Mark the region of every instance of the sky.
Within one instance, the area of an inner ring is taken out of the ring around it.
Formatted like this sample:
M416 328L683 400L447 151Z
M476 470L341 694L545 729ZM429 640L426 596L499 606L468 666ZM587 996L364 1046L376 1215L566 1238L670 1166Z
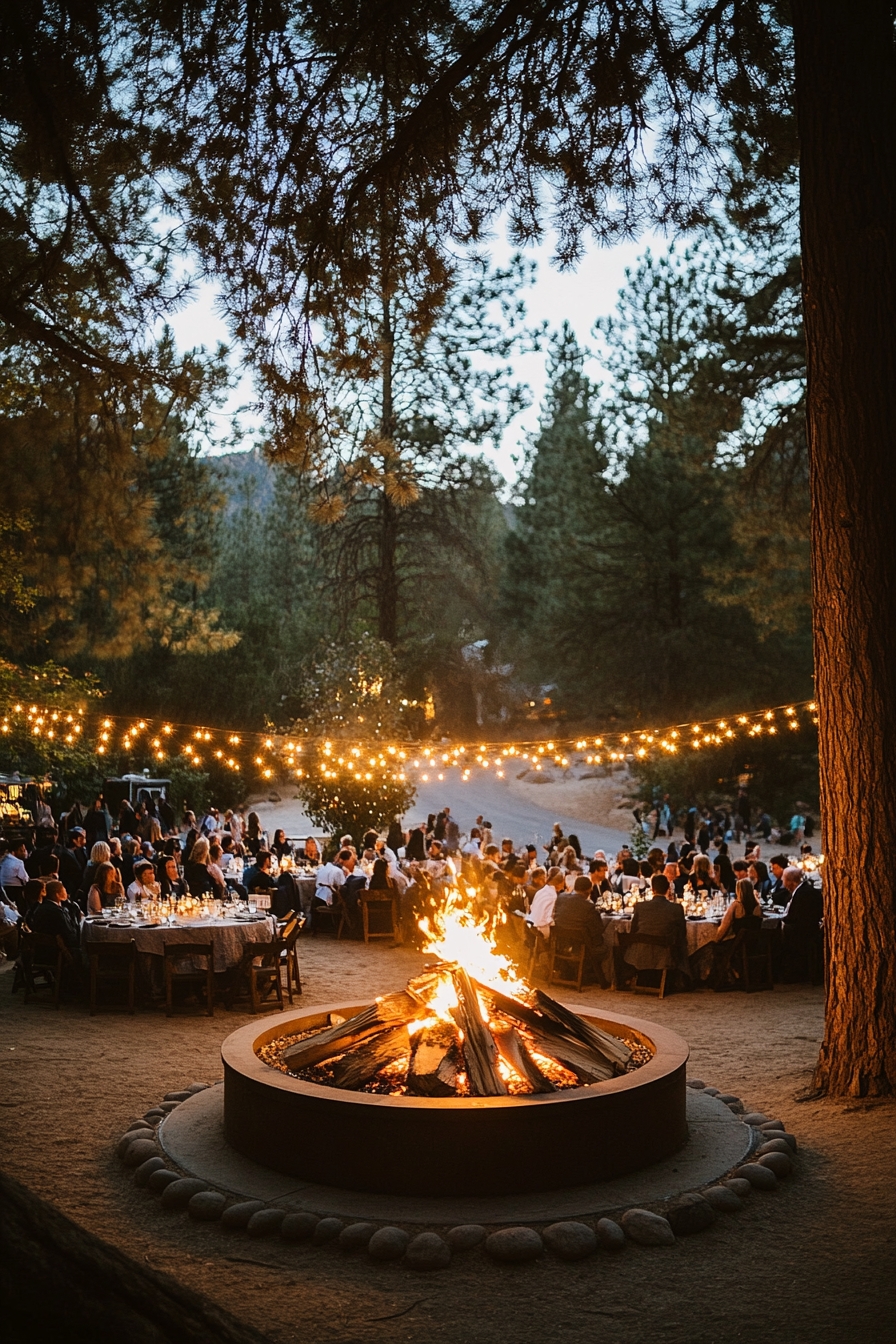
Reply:
M639 240L605 248L593 244L574 271L560 272L551 265L553 246L549 237L539 246L526 249L524 256L538 261L537 282L524 293L530 321L534 326L546 320L551 330L559 328L564 320L568 320L581 344L588 344L595 319L613 312L619 291L625 284L625 269L633 266L649 245L655 247L660 241L645 233ZM532 398L529 408L512 421L492 462L507 480L512 482L518 473L514 459L528 435L537 427L539 405L545 386L546 352L518 355L513 361L516 377L530 386ZM181 350L201 345L212 347L219 341L231 344L226 324L216 310L216 288L205 281L197 286L195 300L168 319ZM241 373L237 351L232 359L237 381L224 407L214 416L224 439L233 415L251 404L254 396L251 376ZM253 413L246 411L239 415L247 449L263 432L263 424ZM492 249L495 264L505 263L510 249L501 241Z

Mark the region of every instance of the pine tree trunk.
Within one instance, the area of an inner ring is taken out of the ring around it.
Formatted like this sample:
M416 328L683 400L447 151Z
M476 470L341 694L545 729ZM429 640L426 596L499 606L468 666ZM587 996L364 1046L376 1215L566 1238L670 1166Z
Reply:
M819 720L827 956L825 1036L816 1071L816 1085L832 1095L882 1095L896 1091L896 865L892 862L896 816L896 514L896 275L893 270L896 236L896 65L890 0L793 0L801 186L803 286L808 363L808 426L811 478L815 655Z
M378 637L393 646L397 643L398 605L398 577L397 558L398 524L397 510L384 485L380 487L379 508L379 562L377 580ZM382 327L381 341L382 349L381 438L390 444L395 431L395 416L393 395L393 369L395 353L395 340L391 306L385 278L383 284ZM383 472L385 476L388 465L384 457Z

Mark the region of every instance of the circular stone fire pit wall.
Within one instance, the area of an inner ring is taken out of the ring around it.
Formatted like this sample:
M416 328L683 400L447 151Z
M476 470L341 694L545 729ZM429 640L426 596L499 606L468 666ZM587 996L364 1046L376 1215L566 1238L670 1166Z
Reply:
M650 1023L608 1015L580 1014L608 1032L643 1042L655 1052L651 1061L632 1073L595 1085L528 1097L446 1098L395 1097L339 1090L294 1078L264 1064L256 1051L278 1037L327 1026L330 1012L348 1018L368 1005L331 1004L291 1017L279 1014L233 1032L223 1043L225 1132L228 1143L240 1153L263 1166L316 1183L377 1193L440 1196L528 1193L607 1180L643 1168L677 1151L687 1140L685 1069L689 1051L682 1037Z

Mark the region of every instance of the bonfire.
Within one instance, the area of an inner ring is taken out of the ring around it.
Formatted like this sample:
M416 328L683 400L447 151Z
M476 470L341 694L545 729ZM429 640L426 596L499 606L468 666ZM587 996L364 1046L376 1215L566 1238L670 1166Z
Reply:
M628 1041L603 1030L539 990L521 982L511 961L496 948L494 918L474 913L475 892L452 888L440 913L420 923L431 962L399 992L384 995L349 1019L333 1018L325 1028L272 1042L260 1053L273 1066L307 1080L339 1088L424 1097L470 1097L527 1096L600 1083L641 1065L651 1055L642 1042Z

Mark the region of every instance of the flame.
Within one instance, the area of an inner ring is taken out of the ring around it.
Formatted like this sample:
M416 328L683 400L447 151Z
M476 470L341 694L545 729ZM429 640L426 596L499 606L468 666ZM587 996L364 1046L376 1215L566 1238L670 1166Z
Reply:
M457 885L447 890L443 906L433 917L420 920L419 927L426 938L424 951L435 955L442 961L461 965L473 980L509 995L526 996L529 988L519 978L512 962L496 949L495 934L498 923L507 917L502 914L497 917L476 909L478 894L475 888L468 887L465 894ZM440 1020L454 1022L451 1013L457 1006L456 992L450 974L439 977L427 1001L432 1011ZM485 1022L489 1021L480 1001L480 1011Z

